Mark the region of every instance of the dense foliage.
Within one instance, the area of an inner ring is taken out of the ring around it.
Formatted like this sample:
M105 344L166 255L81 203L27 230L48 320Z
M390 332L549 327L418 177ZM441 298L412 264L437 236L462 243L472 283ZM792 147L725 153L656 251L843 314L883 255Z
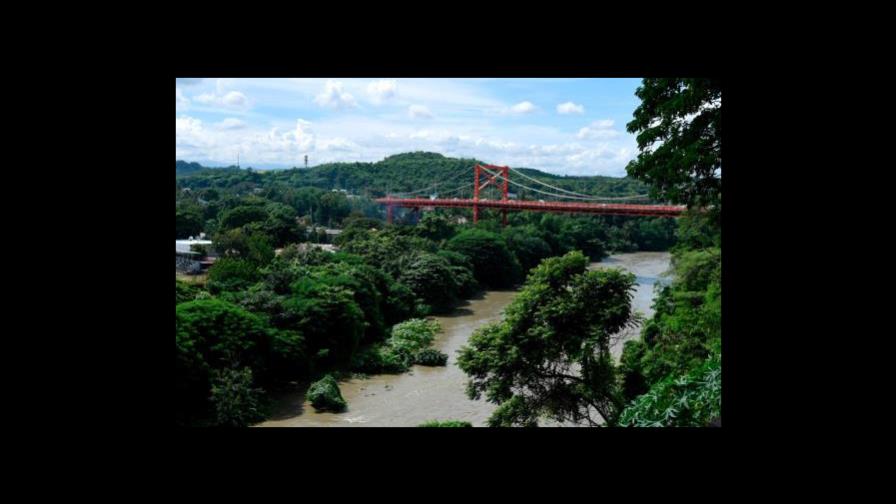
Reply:
M415 365L447 365L448 355L428 347L438 328L419 318L434 313L446 313L481 288L511 288L544 259L578 251L595 261L612 251L663 250L674 244L676 230L671 220L525 213L511 213L507 228L500 225L499 214L485 212L477 227L463 222L464 210L441 210L418 216L407 214L396 220L414 225L385 225L381 208L370 199L388 191L407 190L424 178L432 179L468 165L472 162L423 153L393 156L379 163L343 163L300 170L261 172L233 168L209 169L178 161L176 187L176 238L207 233L218 256L203 285L176 284L177 332L177 425L246 425L264 417L267 392L300 381L306 383L349 370L364 373L401 373ZM569 190L604 195L627 195L645 191L643 186L634 180L584 177L558 177L526 171ZM334 253L315 248L312 243L334 243L340 250ZM342 228L341 234L325 233L321 225ZM702 239L693 231L689 239Z
M721 354L716 354L689 373L681 377L668 376L659 382L646 393L637 398L623 413L619 422L621 426L650 427L681 426L703 426L721 417Z
M634 112L634 119L627 124L627 131L636 134L640 154L627 168L628 174L649 184L654 197L686 205L693 208L719 206L721 202L721 139L722 117L721 100L722 86L720 81L712 79L646 78L636 92L642 103Z
M641 424L659 421L646 413L649 408L643 394L650 394L651 408L667 408L673 396L684 404L693 400L694 383L703 380L709 366L716 370L721 370L721 263L720 250L716 248L694 250L678 249L673 256L674 283L661 289L654 302L655 316L645 324L640 339L626 342L621 362L625 399L638 401L632 407L641 413L629 413L629 421ZM674 425L684 425L685 420L692 425L706 425L720 413L721 401L719 394L701 395L704 399L718 401L712 404L707 403L685 415L675 410L669 415L677 415Z
M621 417L621 424L640 426L706 426L721 418L721 83L708 79L645 79L637 94L643 101L627 129L637 133L641 155L627 167L629 174L651 184L651 194L690 206L688 215L679 220L678 242L673 253L674 283L661 289L654 302L655 315L644 326L640 340L626 342L621 361L623 389L629 404Z
M195 287L179 280L176 280L176 305L185 302L194 300L201 290Z
M352 369L357 372L366 373L399 373L407 371L413 364L434 365L445 365L442 356L447 360L447 356L435 350L427 351L440 327L437 322L423 319L411 319L396 325L392 328L390 337L382 344L377 344L365 349L357 354L352 364Z
M253 383L252 369L248 367L238 369L226 368L214 371L210 399L215 408L216 421L218 425L232 427L244 427L264 418L262 407L263 389L252 387Z
M393 155L375 163L357 162L326 163L306 169L299 168L261 172L232 167L212 169L192 164L200 169L182 170L183 162L178 162L177 178L183 187L196 190L237 186L249 193L260 187L262 194L299 198L308 194L307 189L340 190L373 198L381 197L388 193L401 193L432 187L435 182L450 180L460 185L467 173L471 187L473 177L472 166L481 160L449 158L437 153L416 152ZM559 176L531 169L514 167L527 175L567 190L600 196L625 196L644 193L648 189L644 184L634 179L597 176ZM521 197L538 200L538 193L525 194L525 189L519 189ZM454 188L435 186L434 191Z
M414 359L415 364L426 366L445 366L447 363L448 355L438 350L430 348L426 348L417 352Z
M417 427L434 428L449 428L468 427L472 427L472 424L469 422L456 420L452 420L440 421L434 420L423 423Z
M465 229L449 240L447 244L447 249L467 256L472 264L474 277L486 286L493 288L504 288L512 286L520 279L521 269L519 262L511 252L503 238L498 234L483 230L475 229Z
M271 330L261 318L225 301L210 299L190 301L176 306L176 411L178 425L207 421L212 415L213 407L217 408L219 421L232 424L234 403L255 408L255 397L251 391L252 374L269 382L277 378L278 369L273 365L278 357L302 354L303 341L300 335ZM230 382L239 384L247 392L239 397L229 397L213 390L212 385L215 380L218 387ZM227 375L225 369L252 368L251 374L238 376ZM247 410L245 418L253 415ZM232 405L222 405L225 400ZM215 398L214 404L209 400Z
M316 409L320 411L327 411L340 412L346 409L347 404L341 394L336 380L333 376L328 374L310 386L306 393L306 398L312 405Z

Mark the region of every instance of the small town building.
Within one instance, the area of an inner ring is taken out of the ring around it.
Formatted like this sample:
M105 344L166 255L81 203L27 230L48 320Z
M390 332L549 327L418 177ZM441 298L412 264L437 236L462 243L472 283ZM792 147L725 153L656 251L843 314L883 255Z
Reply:
M176 271L191 274L198 274L206 271L214 263L215 259L212 255L212 241L203 239L197 239L191 238L184 240L176 240Z

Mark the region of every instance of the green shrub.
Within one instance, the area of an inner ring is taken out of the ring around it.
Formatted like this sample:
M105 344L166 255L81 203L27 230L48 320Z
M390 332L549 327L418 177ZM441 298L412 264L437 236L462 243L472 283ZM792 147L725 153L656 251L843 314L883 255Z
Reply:
M721 416L721 355L716 354L695 370L685 376L666 378L630 404L622 413L619 426L649 427L690 426L706 426L714 419Z
M397 374L405 372L409 369L409 365L405 360L386 345L374 345L357 352L353 358L351 368L355 372L369 374Z
M416 364L427 366L446 366L448 355L438 350L430 348L429 348L418 351L413 362Z
M182 303L194 300L201 291L196 287L176 279L176 305Z
M340 412L345 410L347 405L340 392L337 381L331 375L327 375L320 380L312 384L306 393L306 397L311 403L314 408L319 411L329 411Z
M358 351L352 360L351 369L356 372L371 374L384 373L401 373L407 371L412 364L434 365L445 365L448 356L436 350L427 349L433 340L436 333L440 328L438 322L421 319L412 319L395 325L392 329L391 337L382 345L374 345Z
M454 420L440 421L434 420L423 423L417 427L424 427L428 428L433 427L473 427L470 422Z
M258 280L260 276L254 263L247 260L238 258L222 257L213 264L209 270L208 279L208 290L214 294L224 291L237 291L247 288Z
M263 393L261 389L252 387L253 376L250 368L246 367L239 369L226 368L213 373L210 402L214 405L217 425L229 427L244 427L263 419L264 415L261 409L261 404Z
M436 334L440 329L438 322L421 319L411 319L395 325L392 329L392 334L388 341L389 346L393 348L398 354L412 355L431 344Z

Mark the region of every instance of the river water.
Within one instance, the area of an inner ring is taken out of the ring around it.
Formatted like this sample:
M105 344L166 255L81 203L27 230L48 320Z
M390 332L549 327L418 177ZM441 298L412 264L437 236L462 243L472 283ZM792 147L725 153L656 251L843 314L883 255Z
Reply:
M447 367L414 366L409 373L397 375L376 375L363 379L351 379L340 383L341 392L348 404L348 410L342 413L318 413L304 399L302 391L288 393L277 399L277 406L271 418L259 426L272 427L415 426L430 420L459 420L471 422L475 426L483 426L496 406L483 400L475 401L468 399L465 393L467 377L456 365L456 351L463 346L476 328L501 318L503 309L512 301L516 291L486 291L479 296L465 302L449 315L433 317L443 326L432 346L449 355ZM665 252L638 252L613 255L601 262L591 264L592 268L613 267L622 268L635 274L637 284L632 303L633 308L650 317L655 284L669 281L662 276L669 268L670 254ZM618 360L624 341L638 336L639 328L630 328L619 335L611 351Z

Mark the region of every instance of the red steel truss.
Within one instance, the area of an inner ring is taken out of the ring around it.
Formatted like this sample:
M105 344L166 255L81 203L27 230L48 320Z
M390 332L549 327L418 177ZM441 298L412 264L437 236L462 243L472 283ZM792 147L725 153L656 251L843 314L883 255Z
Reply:
M508 200L509 167L477 164L474 168L474 199L466 199L393 198L389 197L381 198L376 201L387 206L387 221L392 222L393 207L401 207L417 209L431 207L472 208L474 223L478 221L479 208L488 208L501 209L503 214L502 219L505 226L507 221L507 211L512 210L569 213L587 213L596 214L664 217L678 217L686 210L686 206L660 205L648 205L605 203L554 202ZM503 180L501 200L479 199L479 192L490 184L498 185L498 172ZM486 181L481 183L483 173Z

